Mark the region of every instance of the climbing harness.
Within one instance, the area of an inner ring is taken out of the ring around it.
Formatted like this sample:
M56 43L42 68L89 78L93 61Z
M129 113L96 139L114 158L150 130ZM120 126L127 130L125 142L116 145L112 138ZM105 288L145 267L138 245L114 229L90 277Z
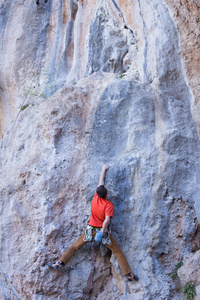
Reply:
M93 240L92 231L93 230L95 230L97 235L97 233L103 228L94 227L94 226L87 225L87 226L85 230L83 240L89 242ZM104 244L108 244L110 247L112 244L110 237L111 233L111 229L109 227L105 233L101 240L102 243Z

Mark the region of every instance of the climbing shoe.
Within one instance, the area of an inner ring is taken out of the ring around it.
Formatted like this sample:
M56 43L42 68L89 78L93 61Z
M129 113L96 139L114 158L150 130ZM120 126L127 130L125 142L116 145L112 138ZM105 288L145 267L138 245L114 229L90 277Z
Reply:
M36 4L39 5L39 0L36 0Z
M48 264L49 267L53 269L58 269L62 267L63 265L64 267L64 263L60 260L59 261L51 263Z
M139 280L138 276L133 274L134 273L129 273L127 277L128 277L128 281L138 281Z

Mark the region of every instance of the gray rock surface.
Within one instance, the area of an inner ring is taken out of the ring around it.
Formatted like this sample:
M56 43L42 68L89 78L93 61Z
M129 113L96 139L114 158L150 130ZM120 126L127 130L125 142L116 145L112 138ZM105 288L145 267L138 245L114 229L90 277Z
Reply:
M183 61L184 42L180 45L182 33L177 26L177 21L172 12L172 2L159 0L125 1L65 1L59 0L41 1L38 7L34 0L20 1L5 0L0 2L0 41L0 184L0 299L32 299L36 300L57 299L88 299L92 258L92 248L89 243L79 250L63 270L55 271L48 270L47 263L56 260L81 234L90 215L90 206L103 163L108 163L110 167L106 177L106 184L109 190L109 198L114 204L114 217L112 221L112 232L125 254L132 269L140 278L139 282L129 283L121 274L115 257L104 248L95 247L92 283L90 299L116 299L153 300L183 299L183 295L170 275L179 261L190 267L190 274L197 272L195 264L188 264L188 260L197 261L199 243L199 172L200 168L198 126L197 117L199 113L196 97ZM184 265L178 272L181 287L184 282ZM190 10L199 10L199 4L193 0ZM199 290L199 280L195 277L193 281ZM197 110L194 116L194 106Z

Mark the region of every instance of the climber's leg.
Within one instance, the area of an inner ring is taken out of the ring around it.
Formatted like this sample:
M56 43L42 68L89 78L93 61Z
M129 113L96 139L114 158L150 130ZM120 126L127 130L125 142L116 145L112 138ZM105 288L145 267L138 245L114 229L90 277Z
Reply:
M106 245L113 253L116 257L118 261L119 266L123 275L129 275L127 274L131 273L131 269L123 252L117 243L115 239L111 236L110 237L112 244L111 246L107 244Z
M76 240L76 242L66 250L58 261L53 263L49 263L48 266L55 269L60 268L62 266L63 266L69 262L69 261L78 249L79 249L84 245L90 241L84 241L85 232ZM96 231L94 230L92 230L92 238L94 238L96 233Z
M79 249L84 245L87 243L88 243L88 241L84 241L83 239L84 235L84 232L77 240L74 244L67 249L61 257L60 260L65 264L63 265L67 264L72 257L78 249Z

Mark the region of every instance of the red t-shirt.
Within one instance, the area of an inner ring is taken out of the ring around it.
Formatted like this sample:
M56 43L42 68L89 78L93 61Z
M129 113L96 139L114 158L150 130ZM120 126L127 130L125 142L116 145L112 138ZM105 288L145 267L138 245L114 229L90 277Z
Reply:
M105 199L99 197L95 191L95 193L91 207L91 214L90 221L87 223L91 226L98 227L102 227L104 221L106 216L110 216L112 219L113 215L113 205L109 200Z

